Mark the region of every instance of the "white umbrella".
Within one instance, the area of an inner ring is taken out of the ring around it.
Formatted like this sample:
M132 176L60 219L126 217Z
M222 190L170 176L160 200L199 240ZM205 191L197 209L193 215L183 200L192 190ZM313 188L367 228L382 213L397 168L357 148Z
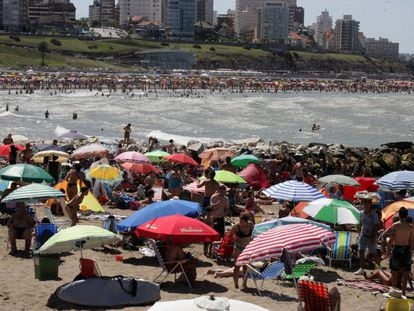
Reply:
M70 155L67 153L62 151L52 150L47 150L45 151L41 151L34 154L31 159L33 161L36 163L44 163L44 158L46 157L50 159L48 160L52 160L53 156L57 157L56 161L60 163L64 163L68 161L70 159Z
M21 135L14 134L16 135L12 135L13 142L16 144L24 144L28 142L29 140L30 139L25 136Z
M222 297L206 296L202 296L194 299L177 300L173 301L158 302L153 305L148 311L169 311L173 310L188 311L230 311L234 310L239 311L269 311L269 310L253 304L239 300L229 299Z
M89 158L99 156L107 156L109 152L109 150L105 147L99 144L91 144L82 147L78 149L73 152L71 158L77 160L75 159Z

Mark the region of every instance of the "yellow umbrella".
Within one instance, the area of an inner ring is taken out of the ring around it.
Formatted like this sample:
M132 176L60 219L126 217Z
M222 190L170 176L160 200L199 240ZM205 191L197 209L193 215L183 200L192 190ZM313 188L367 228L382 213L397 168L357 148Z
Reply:
M120 170L115 167L109 165L103 164L102 164L90 169L89 174L91 177L101 181L104 181L109 182L114 180L120 177Z
M68 161L70 159L70 155L67 153L61 151L53 150L49 150L45 151L42 151L37 153L32 156L31 160L35 162L36 163L44 163L44 159L45 157L49 158L50 162L53 158L53 156L57 157L56 161L60 163L64 163Z

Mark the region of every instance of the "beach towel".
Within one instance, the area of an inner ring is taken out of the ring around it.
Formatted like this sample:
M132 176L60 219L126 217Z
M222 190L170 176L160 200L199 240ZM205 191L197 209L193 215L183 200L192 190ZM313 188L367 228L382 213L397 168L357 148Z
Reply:
M383 285L373 281L369 280L358 279L352 280L338 279L337 281L337 285L341 286L340 285L355 289L357 289L374 293L386 293L390 290L390 286Z

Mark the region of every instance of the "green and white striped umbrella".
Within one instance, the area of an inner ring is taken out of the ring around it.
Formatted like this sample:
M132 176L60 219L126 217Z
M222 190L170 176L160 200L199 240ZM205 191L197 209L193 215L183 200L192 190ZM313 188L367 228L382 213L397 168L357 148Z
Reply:
M121 238L117 235L108 230L96 226L86 225L77 225L60 231L48 239L37 252L40 254L55 254L77 250L88 249L99 247L103 245L121 241Z
M302 211L315 219L326 222L334 224L360 224L360 211L351 204L349 202L335 199L329 199L323 198L310 202Z
M34 201L43 199L56 198L65 197L65 194L58 190L52 187L42 184L33 183L29 185L24 186L17 189L8 195L4 198L3 198L2 202L17 201Z

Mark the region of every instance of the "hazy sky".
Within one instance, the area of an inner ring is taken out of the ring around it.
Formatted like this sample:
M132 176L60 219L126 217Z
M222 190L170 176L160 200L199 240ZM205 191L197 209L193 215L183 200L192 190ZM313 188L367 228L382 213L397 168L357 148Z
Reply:
M392 41L400 43L400 52L405 52L414 53L414 1L412 0L297 0L299 6L305 7L305 24L309 25L315 21L320 12L326 8L330 13L334 20L341 17L345 14L352 14L355 19L360 21L360 30L368 37L374 37L378 38L380 36L388 38ZM88 5L94 1L90 0L72 0L77 8L77 17L83 17L88 15ZM224 13L230 8L234 9L235 4L235 0L215 0L215 9L220 13Z

